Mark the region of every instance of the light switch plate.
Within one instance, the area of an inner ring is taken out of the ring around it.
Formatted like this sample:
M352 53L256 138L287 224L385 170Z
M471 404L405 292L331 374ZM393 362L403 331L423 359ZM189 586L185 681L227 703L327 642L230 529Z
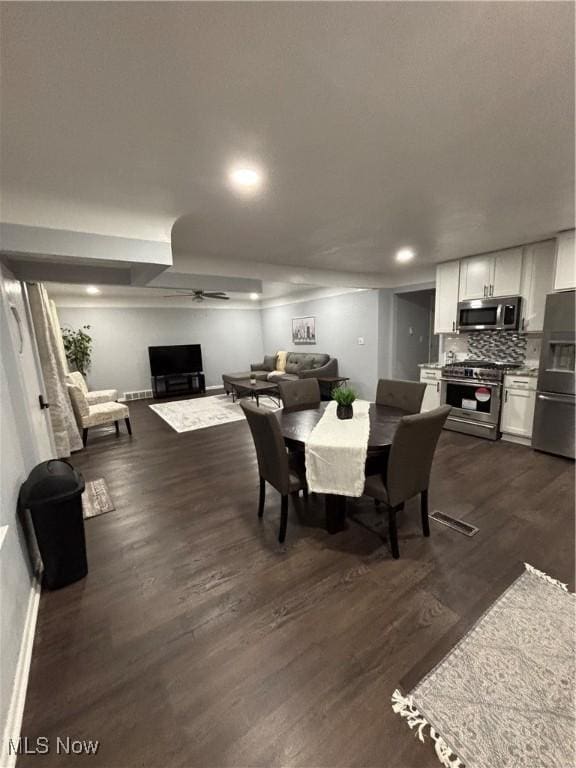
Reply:
M364 337L358 337L357 343L359 344L357 345L363 345L365 344Z

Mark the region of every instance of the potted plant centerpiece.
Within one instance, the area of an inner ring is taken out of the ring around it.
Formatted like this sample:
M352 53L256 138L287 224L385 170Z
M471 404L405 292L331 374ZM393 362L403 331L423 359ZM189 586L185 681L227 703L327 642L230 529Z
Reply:
M332 392L332 397L337 403L336 413L338 418L343 420L353 418L353 403L357 398L357 394L351 387L339 386Z

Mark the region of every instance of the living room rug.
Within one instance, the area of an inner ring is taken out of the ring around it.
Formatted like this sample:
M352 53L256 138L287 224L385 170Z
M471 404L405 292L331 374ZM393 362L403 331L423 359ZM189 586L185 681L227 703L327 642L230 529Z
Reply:
M426 733L433 739L437 756L445 768L540 768L544 766L575 766L574 639L575 598L562 584L525 563L525 570L490 607L448 655L405 696L397 689L392 696L393 710L403 717L422 742Z
M176 432L181 433L215 426L245 419L243 412L239 405L239 400L233 402L230 396L224 395L216 395L214 396L197 398L150 405L149 407L171 426ZM260 396L260 407L277 410L272 401Z
M101 515L116 509L111 497L105 480L101 478L96 480L86 482L85 490L82 496L83 518L87 519Z

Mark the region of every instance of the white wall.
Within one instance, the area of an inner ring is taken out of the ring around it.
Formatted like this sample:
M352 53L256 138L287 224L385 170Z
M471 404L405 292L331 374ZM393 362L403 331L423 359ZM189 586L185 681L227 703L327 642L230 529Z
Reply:
M91 388L115 388L121 392L151 388L148 346L196 343L201 344L207 386L221 384L221 373L249 370L249 365L262 359L263 352L260 310L254 309L146 308L71 308L58 306L61 325L68 325L76 329L84 325L91 325L89 333L93 339L92 365L88 375L88 382Z
M379 361L379 290L366 290L320 299L299 301L294 303L262 309L263 342L266 355L280 350L327 353L339 360L339 374L350 377L350 384L355 387L362 398L373 399L377 385ZM312 346L291 344L291 321L293 317L315 316L317 343ZM365 340L363 345L357 344L360 336Z
M7 745L4 740L18 735L28 669L27 662L32 639L37 607L37 594L25 540L17 515L17 500L20 487L30 471L40 459L31 429L25 394L20 376L19 361L8 326L4 291L0 290L0 419L0 527L8 526L0 551L0 732L3 736L1 765L10 765L6 755Z

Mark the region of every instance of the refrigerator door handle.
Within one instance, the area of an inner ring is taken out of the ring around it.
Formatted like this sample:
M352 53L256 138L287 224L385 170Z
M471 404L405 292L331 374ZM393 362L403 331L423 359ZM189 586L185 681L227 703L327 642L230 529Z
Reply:
M571 403L575 400L574 396L568 395L554 395L550 394L538 393L537 396L538 399L543 400L555 402L567 403Z

